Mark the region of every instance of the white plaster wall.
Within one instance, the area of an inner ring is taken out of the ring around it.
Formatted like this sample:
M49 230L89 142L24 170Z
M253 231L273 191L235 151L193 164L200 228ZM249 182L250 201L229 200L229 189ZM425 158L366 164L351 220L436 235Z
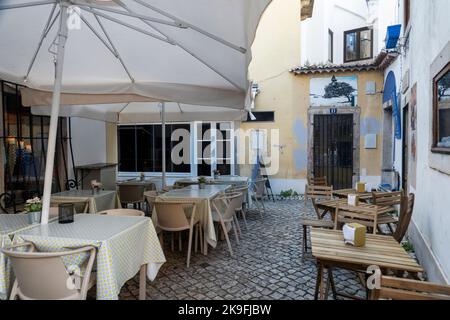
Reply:
M373 26L374 30L374 55L378 54L384 46L384 42L387 28L387 26L395 23L397 15L397 1L393 0L372 0L373 5L369 9L365 0L316 0L314 7L313 17L302 22L302 55L301 64L304 65L307 61L313 64L327 63L328 57L328 30L331 29L334 33L334 64L343 64L344 36L344 32L350 30L369 26Z
M429 152L431 143L432 87L432 81L430 73L430 65L450 40L450 25L448 21L450 9L450 1L446 0L420 1L412 0L410 58L412 62L411 67L411 83L418 82L417 103L418 120L417 135L417 175L416 202L413 220L418 230L413 240L420 248L417 253L423 265L434 272L429 274L431 280L450 282L450 277L450 208L449 204L450 186L450 176L432 169L429 164ZM432 266L431 257L435 257L437 266ZM424 252L424 247L431 251L431 254ZM440 275L435 271L440 269L444 274ZM450 156L446 157L450 163Z
M97 163L106 163L106 126L105 122L81 118L71 118L72 130L72 142L74 155L75 165L78 166Z

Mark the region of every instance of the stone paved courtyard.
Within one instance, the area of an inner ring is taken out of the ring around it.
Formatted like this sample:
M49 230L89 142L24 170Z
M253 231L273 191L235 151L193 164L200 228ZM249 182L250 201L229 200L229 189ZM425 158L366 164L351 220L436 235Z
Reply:
M186 255L187 245L184 241L183 253L176 249L173 253L170 248L170 241L165 241L164 251L167 261L161 268L155 282L147 281L147 298L155 300L185 299L190 300L217 299L244 300L258 299L267 300L279 299L286 300L313 300L316 279L316 267L314 259L309 257L302 264L301 253L302 229L298 221L305 208L303 200L285 200L275 202L266 202L266 213L262 220L256 211L250 211L247 216L248 231L241 222L242 233L241 244L237 245L232 234L231 239L235 256L231 258L225 241L220 241L215 249L211 247L207 256L197 253L192 256L190 268L186 268ZM334 275L338 291L364 296L365 292L354 273L343 271L335 271ZM137 299L139 291L138 275L122 288L120 299ZM95 298L95 289L90 292L91 298ZM312 216L312 209L308 207L308 214Z

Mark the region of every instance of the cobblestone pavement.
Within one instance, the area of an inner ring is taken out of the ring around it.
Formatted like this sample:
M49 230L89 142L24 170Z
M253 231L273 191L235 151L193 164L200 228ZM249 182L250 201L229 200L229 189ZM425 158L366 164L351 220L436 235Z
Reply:
M275 203L266 201L266 213L262 219L256 211L251 211L247 214L248 231L241 220L242 236L240 246L235 242L233 234L230 238L235 255L231 258L225 241L219 241L216 248L210 248L207 256L197 253L192 256L190 269L186 267L186 257L187 245L185 240L182 253L176 249L173 253L170 248L170 241L166 241L164 250L167 261L161 268L155 282L147 281L147 298L155 300L185 299L192 300L214 299L247 300L257 299L268 300L313 300L316 278L316 266L314 258L308 257L302 264L301 253L302 229L299 223L299 219L305 209L304 202L300 200L283 200ZM364 296L365 292L355 274L347 271L335 270L334 274L337 290L353 295ZM124 284L119 299L137 299L139 291L138 276ZM308 214L313 217L312 209L308 208ZM90 293L91 298L95 296L95 291Z

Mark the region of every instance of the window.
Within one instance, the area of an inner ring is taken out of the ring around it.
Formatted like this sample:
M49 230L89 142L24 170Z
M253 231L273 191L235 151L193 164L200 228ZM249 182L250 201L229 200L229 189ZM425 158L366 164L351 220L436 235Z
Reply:
M250 115L249 113L246 122L274 122L274 112L252 112L253 116L257 119L252 120Z
M433 134L434 138L432 152L445 153L450 154L450 62L434 79L433 120Z
M344 33L344 62L350 62L369 59L373 58L373 29L365 28L348 31Z
M334 53L333 49L334 43L334 35L333 31L329 29L328 32L328 61L331 63L333 63L333 59Z
M185 130L190 134L190 124L166 124L166 150L162 150L162 126L159 124L152 125L119 126L118 142L119 144L119 171L128 172L162 172L162 152L166 152L166 171L174 173L191 173L190 161L183 161L179 164L172 161L172 151L176 145L183 142L181 137L176 141L172 141L172 133L178 129ZM184 152L189 152L189 150L181 149L179 156L184 159ZM190 140L186 143L190 147ZM188 140L190 136L188 133Z

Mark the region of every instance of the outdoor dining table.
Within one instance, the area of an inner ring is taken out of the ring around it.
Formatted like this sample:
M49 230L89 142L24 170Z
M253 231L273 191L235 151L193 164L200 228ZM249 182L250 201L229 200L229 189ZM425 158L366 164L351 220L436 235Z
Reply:
M323 299L326 293L323 289L324 278L323 280L324 269L341 268L357 271L361 271L365 272L369 266L378 266L381 270L386 269L403 272L408 272L414 275L423 271L422 267L414 260L392 236L387 236L367 234L365 247L355 247L344 243L343 231L339 230L330 230L314 228L311 231L311 240L312 254L316 259L318 266L315 294L316 301L320 293L320 298ZM334 283L330 284L334 287Z
M87 201L89 202L89 213L95 213L110 209L121 208L121 205L118 198L116 191L112 190L101 190L93 192L92 190L70 190L57 193L51 195L51 201L65 202L69 202L74 201L74 202Z
M25 213L21 213L19 214L0 214L0 248L7 246L12 244L12 239L16 233L34 228L38 226L38 224L29 224L27 214ZM0 300L4 300L8 298L7 297L8 291L10 287L11 268L5 256L0 252ZM56 220L56 217L51 217L50 221Z
M331 200L327 200L317 201L315 204L318 209L323 210L321 217L325 217L327 213L331 214L333 221L334 217L338 205L340 209L344 210L349 207L347 199L333 199ZM364 203L358 203L358 207L365 209L374 209L374 212L377 208L378 216L382 216L388 214L396 213L398 211L394 207L390 206L378 206L370 204Z
M248 177L242 176L218 176L218 177L211 179L206 178L209 184L224 185L230 185L238 187L243 186L247 186L249 179ZM198 179L198 177L193 177L195 178L190 178L180 179L175 182L175 184L182 186L198 185L199 184Z
M51 223L47 225L39 225L34 228L15 233L13 243L32 242L39 251L52 252L78 248L86 246L93 246L97 248L96 265L96 288L98 300L116 300L124 283L136 275L140 270L140 287L139 296L141 300L145 299L146 287L146 277L153 281L162 265L166 260L154 227L149 217L120 216L113 216L90 214L80 214L75 216L75 223L67 224ZM68 256L63 260L67 268L80 265L87 256Z
M197 184L180 189L174 189L157 197L157 201L171 201L191 203L196 203L196 210L195 215L198 217L203 228L204 236L203 254L207 256L208 248L208 244L215 248L217 244L217 237L215 231L211 208L212 206L211 201L231 187L231 185L206 185L201 189ZM155 227L157 224L157 215L153 211L152 218Z
M141 179L131 179L133 180L118 181L117 184L118 186L123 185L143 186L144 186L145 190L145 191L149 191L156 190L156 181L151 179L139 180Z
M370 192L358 192L357 190L353 189L343 189L341 190L335 190L333 191L333 195L339 198L343 198L347 199L349 194L353 194L358 195L358 196L360 200L368 203L372 201L372 193Z

